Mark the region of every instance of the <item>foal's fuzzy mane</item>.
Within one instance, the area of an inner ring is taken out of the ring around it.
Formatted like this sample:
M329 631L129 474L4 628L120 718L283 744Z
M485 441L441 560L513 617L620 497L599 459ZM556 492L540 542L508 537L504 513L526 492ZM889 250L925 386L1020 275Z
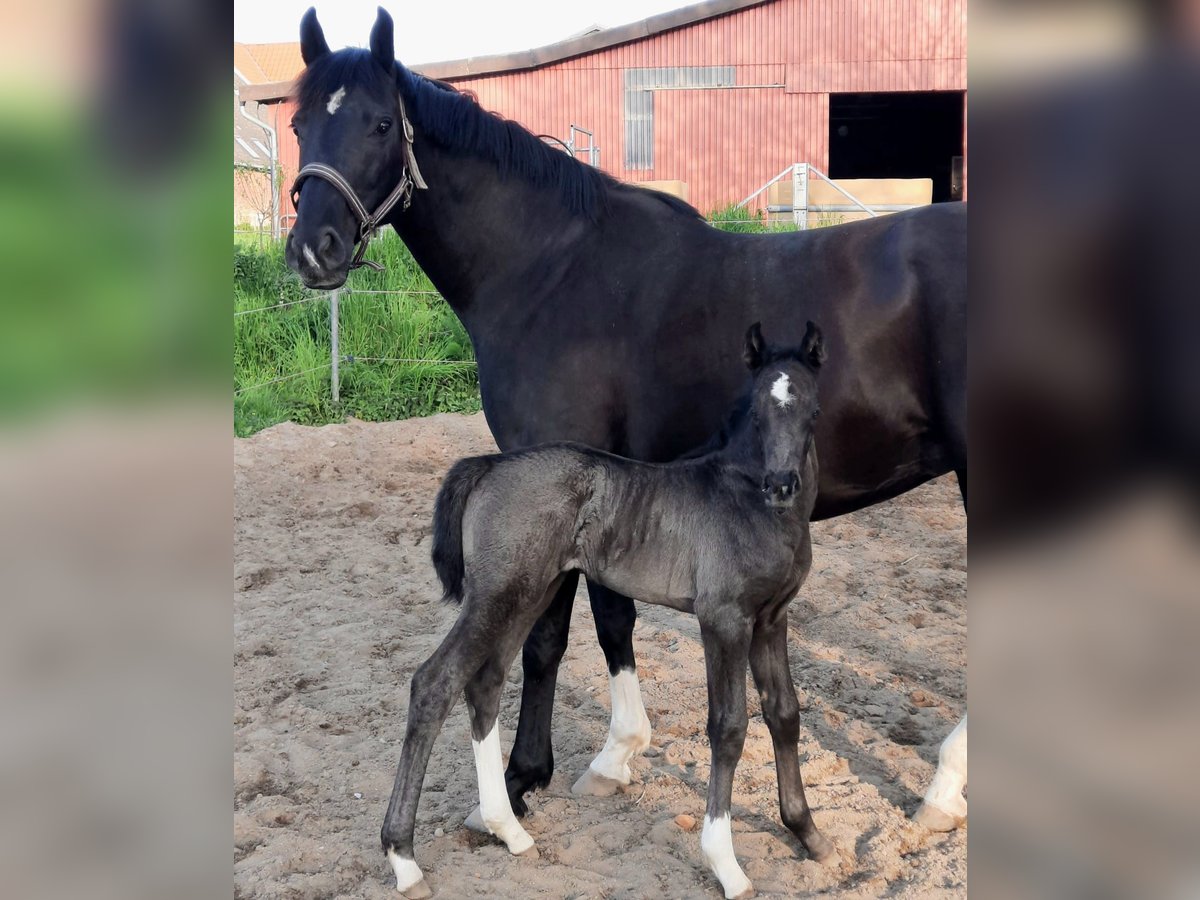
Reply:
M496 164L501 178L515 177L540 188L556 191L566 207L595 221L603 213L613 192L645 189L632 188L546 144L520 124L483 109L473 95L443 82L431 80L397 63L396 81L415 129L451 153L476 157ZM362 85L377 89L388 89L387 76L368 50L348 49L323 55L306 68L296 86L295 97L301 112L322 107L329 95L343 85ZM694 218L701 218L697 210L683 200L658 192L648 192L671 209Z

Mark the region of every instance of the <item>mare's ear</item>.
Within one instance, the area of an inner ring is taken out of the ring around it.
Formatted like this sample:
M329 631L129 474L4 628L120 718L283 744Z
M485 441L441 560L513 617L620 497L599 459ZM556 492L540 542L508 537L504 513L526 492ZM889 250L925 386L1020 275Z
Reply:
M307 67L322 56L331 52L317 18L315 7L310 7L302 18L300 26L301 50L302 58Z
M743 354L743 358L747 366L752 372L757 370L764 364L766 357L766 346L761 329L761 323L755 322L746 332Z
M395 67L394 44L394 29L393 20L389 13L381 5L378 9L377 19L370 36L370 49L373 56L389 75L393 73Z
M806 362L814 369L819 369L826 358L822 332L812 321L808 321L805 334L801 346L802 355Z

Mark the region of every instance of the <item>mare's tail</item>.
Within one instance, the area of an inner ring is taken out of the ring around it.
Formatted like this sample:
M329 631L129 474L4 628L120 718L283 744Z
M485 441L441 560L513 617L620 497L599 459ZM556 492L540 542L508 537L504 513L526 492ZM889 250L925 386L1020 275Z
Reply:
M436 499L433 520L432 562L444 589L443 600L453 602L462 602L464 571L462 524L466 504L471 493L493 464L493 457L476 457L459 460L445 477Z

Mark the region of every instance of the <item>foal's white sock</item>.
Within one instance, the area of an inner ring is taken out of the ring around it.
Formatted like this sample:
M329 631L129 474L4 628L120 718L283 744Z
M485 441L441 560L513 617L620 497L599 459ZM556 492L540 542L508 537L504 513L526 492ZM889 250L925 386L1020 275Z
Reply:
M711 869L722 885L726 898L737 898L752 889L752 884L745 875L736 859L732 844L730 815L726 813L714 820L707 815L704 820L701 838L701 846L702 852Z
M504 772L497 722L482 742L472 740L480 792L480 814L484 824L490 832L504 842L514 855L528 851L535 843L520 824L512 810L504 779Z

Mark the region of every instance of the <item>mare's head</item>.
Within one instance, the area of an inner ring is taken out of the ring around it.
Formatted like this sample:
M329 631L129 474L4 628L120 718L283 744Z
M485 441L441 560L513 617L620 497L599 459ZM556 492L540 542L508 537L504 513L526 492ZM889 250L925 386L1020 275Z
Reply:
M403 124L394 51L392 18L381 8L370 36L370 49L330 51L314 9L310 8L301 21L301 49L306 68L298 83L295 95L297 106L292 124L299 141L301 168L315 162L331 167L346 180L368 212L374 212L396 187L403 164ZM360 234L360 222L345 196L328 180L308 176L302 183L297 204L297 219L287 239L286 262L310 288L330 289L345 283Z
M818 415L817 374L825 356L821 330L808 321L805 336L798 347L768 347L758 322L751 326L746 335L743 357L753 376L749 404L752 427L756 430L763 454L764 472L761 486L768 505L777 508L789 508L801 492L805 463L812 445L816 419Z

